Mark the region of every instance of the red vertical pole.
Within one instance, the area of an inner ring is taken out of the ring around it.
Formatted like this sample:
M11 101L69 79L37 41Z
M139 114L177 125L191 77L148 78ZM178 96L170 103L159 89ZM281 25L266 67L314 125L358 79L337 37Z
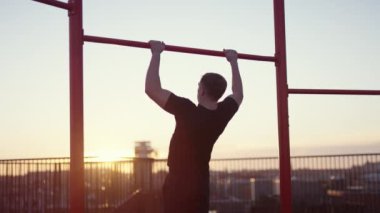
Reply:
M70 204L70 213L84 213L85 208L84 193L84 135L83 112L83 34L82 11L82 0L70 0L71 9L69 12L69 43L70 65L70 190L69 196Z
M276 63L276 72L277 94L278 125L279 143L280 172L280 205L281 213L292 213L291 180L291 168L290 157L289 134L288 100L287 70L286 55L286 47L285 24L285 13L284 0L274 0L274 15L275 37Z

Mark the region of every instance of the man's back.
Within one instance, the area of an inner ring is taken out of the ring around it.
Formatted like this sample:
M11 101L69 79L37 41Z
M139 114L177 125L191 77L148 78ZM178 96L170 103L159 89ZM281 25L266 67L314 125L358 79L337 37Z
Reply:
M184 174L203 173L208 172L208 165L213 147L216 141L225 128L228 123L238 109L238 104L230 97L219 103L216 109L210 110L201 105L197 106L188 99L179 97L173 94L171 94L164 109L175 116L176 122L175 130L170 143L168 162L171 172L179 172Z
M170 143L169 155L168 159L169 173L167 177L163 188L164 198L165 212L175 213L178 212L201 213L208 212L209 200L209 161L214 144L230 120L237 111L239 106L233 98L229 97L218 104L216 109L211 110L201 105L197 106L187 99L179 97L171 93L164 109L175 116L176 124L175 130Z

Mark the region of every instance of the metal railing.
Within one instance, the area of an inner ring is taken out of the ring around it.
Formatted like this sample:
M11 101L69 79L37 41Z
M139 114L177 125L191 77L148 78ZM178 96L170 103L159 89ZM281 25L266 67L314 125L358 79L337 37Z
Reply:
M380 154L358 154L350 155L302 156L292 157L292 190L293 212L376 212L380 207ZM210 210L221 213L279 212L279 173L277 157L259 158L221 159L210 161ZM30 212L49 213L68 212L69 203L68 199L69 191L69 158L43 158L35 159L0 160L0 212ZM141 198L139 202L149 202L159 211L161 188L168 170L166 164L166 160L142 159L129 159L113 162L97 162L87 158L85 162L85 170L86 212L112 212L126 202L136 190L148 196ZM147 199L151 196L156 198Z
M68 182L69 158L43 158L39 159L2 160L0 160L0 212L66 212L68 201Z

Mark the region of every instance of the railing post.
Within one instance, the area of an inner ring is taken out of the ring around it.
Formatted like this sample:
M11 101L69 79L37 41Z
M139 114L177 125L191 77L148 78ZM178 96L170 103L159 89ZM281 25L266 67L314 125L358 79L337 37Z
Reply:
M143 192L145 193L153 191L152 190L152 173L153 159L151 158L134 158L133 165L135 184L135 189L139 189Z
M82 0L70 0L69 3L70 7L69 14L69 43L70 65L70 185L69 189L70 213L84 213L85 208L84 177L84 155L83 112L83 34L82 11Z
M280 205L281 213L292 213L291 175L290 155L289 138L289 128L288 105L288 94L287 75L286 52L285 20L285 15L284 0L274 0L274 19L275 33L276 65L277 100L278 120L279 147L280 169Z

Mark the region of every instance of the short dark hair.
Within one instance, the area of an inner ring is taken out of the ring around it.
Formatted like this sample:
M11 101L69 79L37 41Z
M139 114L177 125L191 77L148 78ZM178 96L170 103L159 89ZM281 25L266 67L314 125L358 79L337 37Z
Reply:
M207 73L203 75L200 82L203 86L205 89L205 91L208 96L215 101L217 101L221 98L225 91L227 86L227 83L224 77L219 74L215 73Z

